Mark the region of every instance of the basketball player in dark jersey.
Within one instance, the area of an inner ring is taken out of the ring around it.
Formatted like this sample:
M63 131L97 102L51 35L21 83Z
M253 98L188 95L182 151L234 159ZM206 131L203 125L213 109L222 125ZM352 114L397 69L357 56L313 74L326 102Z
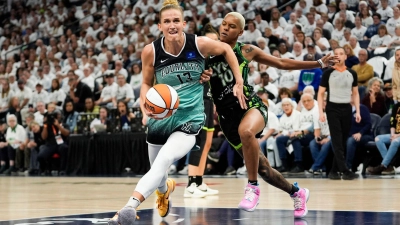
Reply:
M184 197L189 198L201 198L206 196L215 195L220 191L209 188L208 185L203 182L203 178L205 167L207 160L207 156L211 146L214 129L214 106L211 95L210 91L210 87L207 81L204 85L203 97L204 105L204 112L206 116L205 123L198 137L200 145L200 150L194 151L191 152L189 157L188 174L188 184L184 192ZM219 40L218 32L214 29L210 23L209 23L204 26L204 30L205 36L215 40Z
M166 217L170 211L170 194L175 190L175 180L169 179L166 172L173 162L185 156L195 145L196 136L204 124L203 87L200 81L204 67L204 58L210 55L224 55L233 71L238 82L233 90L244 108L245 100L243 93L243 79L236 58L229 45L218 42L205 37L198 37L194 35L184 33L183 29L186 24L183 19L183 11L176 0L165 0L160 11L160 21L159 28L163 33L163 37L145 46L142 53L143 77L140 99L141 109L148 118L148 126L147 137L149 158L151 166L150 170L140 179L132 195L125 206L108 222L112 225L132 225L136 218L136 208L156 190L158 214L162 217ZM144 105L147 91L155 84L168 84L176 90L180 99L180 103L176 113L167 118L160 120L145 109Z
M243 16L236 12L231 12L226 15L219 29L220 37L220 41L227 43L233 48L240 66L244 83L244 93L247 99L247 109L242 109L235 98L232 92L235 79L224 59L218 56L208 58L206 68L212 67L212 74L204 71L205 74L211 75L211 92L219 117L221 129L229 142L239 153L244 158L248 174L248 184L245 190L245 195L239 205L240 208L246 211L254 211L259 201L260 189L258 188L257 173L268 183L288 193L294 201L294 217L299 218L304 217L308 211L306 205L309 195L309 190L304 188L299 188L297 183L291 184L278 172L271 167L266 158L260 150L257 139L267 123L268 115L268 109L257 96L253 93L253 89L247 82L248 70L249 72L248 63L254 61L281 69L306 69L320 67L324 67L334 58L328 55L317 61L308 61L306 62L287 59L277 58L267 54L257 47L249 44L238 43L237 40L239 36L243 34L245 23Z

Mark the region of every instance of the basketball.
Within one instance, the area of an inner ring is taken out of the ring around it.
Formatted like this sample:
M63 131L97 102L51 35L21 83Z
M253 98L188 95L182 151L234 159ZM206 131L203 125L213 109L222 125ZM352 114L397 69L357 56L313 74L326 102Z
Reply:
M179 104L179 97L175 89L168 85L164 84L158 84L149 89L149 90L146 94L146 100L144 105L147 110L153 113L154 116L161 119L166 118L174 114L178 108Z

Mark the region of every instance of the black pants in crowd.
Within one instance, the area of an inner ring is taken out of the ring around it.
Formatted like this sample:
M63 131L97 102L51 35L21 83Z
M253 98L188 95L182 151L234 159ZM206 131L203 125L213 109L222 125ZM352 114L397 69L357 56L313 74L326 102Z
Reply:
M5 161L7 163L10 161L15 161L16 157L16 149L15 149L10 146L6 146L8 147L1 148L0 151L0 157L1 161Z
M39 155L38 153L37 159L40 164L40 168L42 171L49 170L50 165L49 161L51 160L53 155L56 153L60 155L60 162L61 160L60 169L61 171L65 171L67 163L68 151L68 146L64 143L65 144L57 145L58 144L53 145L49 145L47 144L40 146L39 151Z
M328 102L326 108L326 113L331 137L331 141L334 154L334 157L332 165L331 172L344 172L348 170L346 163L345 154L347 139L351 128L352 120L352 106L349 104L340 104Z

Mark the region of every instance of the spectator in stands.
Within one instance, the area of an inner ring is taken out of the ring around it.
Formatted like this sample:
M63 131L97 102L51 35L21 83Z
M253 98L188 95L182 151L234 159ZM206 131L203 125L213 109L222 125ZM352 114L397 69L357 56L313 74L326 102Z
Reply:
M9 106L10 99L16 94L10 89L10 88L9 84L7 80L4 80L1 82L2 86L0 100L0 112L4 112L8 110Z
M278 49L281 55L281 58L293 58L295 57L291 54L293 53L288 52L288 50L286 44L283 42L281 42L278 47Z
M303 32L304 32L306 36L312 36L313 32L316 27L315 18L314 14L313 14L309 12L306 15L307 19L307 23L304 26Z
M364 49L361 49L358 54L359 58L359 64L352 67L353 70L357 73L357 77L359 90L360 95L362 95L365 93L365 89L367 85L367 83L374 75L373 67L367 63L368 56L368 52Z
M276 19L274 19L270 22L272 22L272 26L270 27L273 35L277 37L279 39L281 39L284 32L283 28L280 26L279 25L279 21Z
M62 116L60 111L55 111L51 116L49 115L45 117L44 122L43 129L41 134L42 138L46 143L39 148L38 160L40 164L40 170L46 174L44 175L50 175L49 170L49 161L55 153L59 154L61 162L59 175L65 175L66 165L68 157L68 144L67 146L68 137L70 134L69 128L67 124L62 123Z
M131 66L131 73L130 84L133 89L134 95L136 97L140 95L140 89L142 81L142 76L141 65L137 63L136 63Z
M74 103L74 110L75 108L77 112L83 112L84 110L85 100L88 98L94 97L90 88L90 87L83 83L79 80L79 76L73 71L71 69L68 73L70 90L69 94Z
M99 111L99 118L95 118L90 124L90 128L91 132L92 132L96 133L97 131L95 127L95 125L104 125L105 130L110 130L109 121L110 123L108 116L108 109L105 107L101 107Z
M285 98L288 98L292 100L292 105L295 109L297 107L297 103L293 98L292 92L287 88L282 88L279 90L278 99L278 103L275 105L273 113L279 118L284 114L284 111L282 107L282 102L281 100Z
M344 26L347 28L351 29L355 27L354 22L354 15L353 17L353 21L349 20L349 19L344 11L340 11L339 14L339 18L341 18L344 22Z
M94 78L91 73L91 71L89 67L90 66L85 66L83 69L83 71L84 77L79 81L85 84L89 87L92 92L94 91L95 86L95 82Z
M388 32L392 37L396 35L395 32L395 30L398 24L400 24L400 9L396 6L397 7L393 7L393 17L390 18L386 23L387 28Z
M97 117L98 116L100 107L99 106L94 104L94 102L93 98L89 97L90 98L86 98L85 103L85 113L88 114L87 117L88 120L91 121Z
M305 52L303 50L303 46L300 42L296 41L293 45L293 49L292 54L295 60L302 61L305 54Z
M362 118L360 122L356 122L355 116L352 116L352 123L349 135L346 146L346 164L349 169L355 168L353 166L355 153L357 148L363 148L369 141L373 141L373 137L371 131L372 124L371 119L370 113L368 109L364 104L360 104L360 114ZM354 101L350 101L353 107L353 115L356 113L355 108Z
M372 37L368 46L368 48L367 48L370 53L371 57L370 58L374 57L372 56L383 54L381 53L376 53L376 51L375 50L380 47L386 47L390 44L391 40L391 38L387 31L386 26L383 24L379 26L378 33Z
M25 130L22 126L17 123L17 119L16 116L11 114L7 116L7 122L8 126L6 134L6 140L5 145L3 142L3 147L7 146L7 148L2 148L1 156L1 160L2 160L1 164L4 165L6 161L9 161L9 168L3 172L5 175L9 175L16 170L16 165L14 164L16 157L16 151L22 151L26 148L25 147L24 143L26 139L26 134ZM17 165L20 166L22 165Z
M64 112L63 119L63 123L67 124L69 128L69 130L71 134L76 132L77 122L79 114L79 113L74 110L74 105L72 100L71 99L67 99L69 100L66 100L64 105L63 108L63 114Z
M45 107L45 106L44 102L40 101L36 103L36 109L37 111L33 114L34 116L34 121L38 123L41 126L43 126L43 120L44 116L47 111ZM27 124L28 126L30 125L28 124Z
M395 27L394 33L391 38L389 45L388 43L388 48L394 49L398 47L399 45L400 47L400 18L398 19L399 21ZM391 54L390 56L391 58L393 54ZM395 52L392 49L393 53ZM400 15L400 12L399 13Z
M393 9L389 6L388 5L388 0L382 0L380 1L381 5L381 8L380 8L375 12L381 15L381 19L383 22L387 22L388 19L393 17Z
M44 89L43 85L41 81L38 81L36 85L36 90L32 93L32 97L30 102L33 106L34 107L36 106L36 102L43 102L46 104L50 103L49 102L49 95L47 91L46 90L42 90Z
M391 83L385 83L383 90L384 90L385 96L385 107L387 112L390 113L392 108L394 104L393 96L392 85Z
M345 64L347 68L351 68L355 65L359 64L359 60L357 56L356 57L352 48L349 44L346 44L342 46L344 49L347 56L347 59L345 60Z
M329 52L329 48L330 48L329 42L326 38L322 37L322 29L318 27L317 26L314 30L313 34L313 38L317 46L319 47L323 54L327 54Z
M322 174L322 172L326 170L326 168L324 164L325 160L332 148L330 137L330 133L329 128L328 121L321 122L319 119L318 121L320 129L315 129L315 138L311 141L309 145L312 156L314 162L309 171L307 171L311 173L314 175L318 175ZM323 107L323 111L326 117L325 109L326 105L326 100L327 96L325 93Z
M279 151L279 155L282 162L282 166L277 169L280 173L289 171L289 166L287 156L287 152L286 148L289 140L294 137L294 131L300 129L300 125L299 121L300 117L300 112L294 109L292 104L292 100L288 98L284 98L281 102L282 102L282 108L284 112L280 119L279 133L275 136L277 147ZM298 152L298 148L296 148L295 157L295 161L302 162L302 153Z
M351 29L346 27L345 29L344 27L343 36L344 37L339 43L341 47L342 45L342 48L345 44L349 44L350 39L351 35Z
M29 110L29 103L32 97L32 90L27 87L25 87L25 85L24 81L20 79L19 81L18 79L18 91L20 92L17 92L16 97L18 97L19 101L19 106L20 107L16 108L17 112L21 112L21 118L23 123L25 123L25 119Z
M364 40L371 40L373 36L378 34L379 27L384 24L381 20L381 15L376 13L374 13L372 17L373 19L373 24L369 26L363 25L367 27L367 30L365 34L364 35ZM387 34L387 31L385 27L386 32Z
M255 43L257 39L257 38L262 37L260 30L256 29L256 26L254 22L253 21L249 21L247 24L247 31L244 32L243 37L244 35L243 42L248 43ZM216 23L219 24L221 24L221 22Z
M383 82L380 78L376 77L372 77L368 82L367 90L365 96L361 101L362 104L368 109L370 113L373 113L378 115L382 117L387 113L387 108L386 110L385 103L384 94L382 90L383 88Z
M318 90L320 81L322 75L322 71L320 68L317 68L313 69L309 69L301 70L300 73L298 84L298 91L300 94L301 95L303 91L304 88L308 85L312 85L316 91ZM315 61L315 58L313 54L307 54L306 57L306 61Z
M396 103L393 107L392 111L392 115L390 121L390 134L378 135L375 139L376 145L383 159L380 165L371 168L370 166L367 170L370 174L381 174L381 173L385 175L390 174L394 174L395 172L393 166L391 166L391 162L398 150L400 142L400 124L398 119L400 110L400 103ZM389 144L389 149L387 148L387 144Z
M56 105L60 108L62 108L64 101L66 97L66 95L64 91L60 89L60 84L58 79L53 79L52 82L52 86L51 91L49 94L49 102L50 102Z
M267 21L262 19L261 15L260 13L256 13L254 20L254 22L256 26L257 29L261 32L265 31L265 28L268 27L269 27L269 25Z
M41 126L35 121L34 121L30 123L29 127L32 132L31 136L28 140L27 147L26 151L30 151L30 163L29 172L28 170L29 175L35 175L39 174L39 164L37 158L39 151L40 146L41 146L46 143L45 142L42 138L42 136L43 126Z
M317 60L321 59L323 56L319 53L316 51L316 47L314 43L308 43L307 46L307 51L305 55L303 56L303 60L306 61L306 58L307 54L312 54L314 55L314 59Z
M96 105L100 105L101 106L105 105L110 108L113 106L112 101L112 100L116 95L117 90L118 86L114 81L114 75L113 73L109 73L104 75L104 78L107 84L102 90L100 98L95 103Z
M367 29L366 27L362 25L361 17L357 16L355 19L355 26L351 31L351 35L354 35L357 39L359 41L364 40L364 35Z
M353 51L355 56L358 56L359 54L359 50L360 52L361 48L357 40L357 38L353 35L350 36L349 44Z
M279 41L280 42L278 38L272 34L272 29L270 27L266 27L268 28L265 28L265 32L264 35L265 37L268 41L268 46L270 49L273 44L275 47L279 45Z
M132 87L128 84L127 85L125 77L122 74L118 74L117 77L117 83L118 85L115 97L114 96L112 101L115 108L116 107L118 101L122 101L126 103L127 104L129 108L131 108L134 102L135 96L134 96Z
M331 32L332 39L338 40L339 42L339 44L344 37L344 33L345 27L344 28L345 21L341 18L337 18L334 23L335 25L335 29Z
M117 116L119 127L121 131L122 129L122 127L126 124L129 126L131 124L131 120L135 118L135 116L130 110L126 102L119 100L117 104L118 111Z

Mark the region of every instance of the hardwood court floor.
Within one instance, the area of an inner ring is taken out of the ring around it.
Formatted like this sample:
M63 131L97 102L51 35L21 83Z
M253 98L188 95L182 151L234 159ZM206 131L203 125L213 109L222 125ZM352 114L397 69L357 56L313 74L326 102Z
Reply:
M102 178L80 177L0 177L0 221L54 216L58 216L104 212L113 212L125 205L139 178ZM310 191L310 199L308 203L309 210L352 211L400 212L400 175L379 179L359 179L352 181L333 181L326 179L288 179L292 183L297 181L301 187L307 187ZM177 187L171 197L174 207L221 208L236 208L243 195L243 190L247 181L245 177L233 178L204 178L211 188L220 190L220 195L207 197L203 199L191 199L183 198L184 187L187 181L187 177L176 177ZM258 209L293 209L293 203L287 194L261 181L261 198ZM154 194L141 205L141 209L155 208L155 199Z

